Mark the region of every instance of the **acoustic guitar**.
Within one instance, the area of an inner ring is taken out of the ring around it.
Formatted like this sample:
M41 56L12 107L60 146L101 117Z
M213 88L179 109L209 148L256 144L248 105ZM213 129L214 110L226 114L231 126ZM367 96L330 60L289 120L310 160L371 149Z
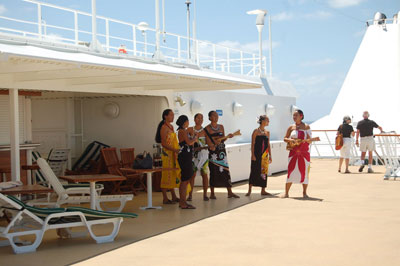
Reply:
M287 144L286 149L290 151L291 150L295 147L300 145L302 143L307 142L307 140L301 139L295 139L295 141L287 142ZM318 137L314 137L316 138L310 138L311 142L318 141L320 141L320 138Z

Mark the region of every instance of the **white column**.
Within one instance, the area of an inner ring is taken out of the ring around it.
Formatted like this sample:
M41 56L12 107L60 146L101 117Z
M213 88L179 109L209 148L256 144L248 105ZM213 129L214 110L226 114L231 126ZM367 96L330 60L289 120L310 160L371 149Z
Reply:
M160 17L159 4L159 0L155 0L155 9L156 27L156 41L155 54L155 58L159 59L160 47Z
M18 98L18 89L9 89L9 97L10 103L9 101L10 117L10 141L11 163L11 173L12 181L20 181L20 162L19 139L19 121Z
M74 15L74 32L75 44L78 45L79 39L79 35L78 20L78 14L75 10Z
M187 59L189 64L191 59L190 44L190 13L189 4L187 4Z
M133 47L133 53L135 57L136 55L137 48L136 35L136 27L134 24L132 27Z
M38 31L39 37L41 40L42 36L42 15L41 4L37 4L38 24Z
M96 16L97 18L96 9L96 0L92 0L92 45L91 45L93 50L97 50L97 41L96 37L97 33L97 25Z
M272 39L271 22L271 16L269 16L269 63L270 67L269 72L269 76L272 77Z
M195 63L198 64L199 64L198 46L197 38L197 34L196 15L196 0L193 0L193 37L194 53L196 54L195 57Z
M257 25L257 27L259 35L259 76L262 76L263 71L262 70L262 33L263 25Z
M28 143L31 143L33 138L32 137L32 107L31 97L25 97L25 127L26 137L25 141ZM32 149L28 149L27 151L26 149L26 156L27 165L32 165ZM27 183L28 185L32 184L32 171L27 171Z

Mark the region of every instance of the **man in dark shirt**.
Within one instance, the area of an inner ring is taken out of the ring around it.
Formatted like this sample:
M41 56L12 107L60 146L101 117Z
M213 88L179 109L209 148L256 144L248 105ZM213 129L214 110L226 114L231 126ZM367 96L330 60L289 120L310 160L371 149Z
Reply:
M359 169L359 172L362 172L365 165L364 164L366 154L367 150L369 154L368 165L368 173L373 173L372 166L373 152L375 149L375 143L373 135L373 129L378 128L382 133L382 128L377 123L372 120L369 120L369 114L366 110L363 114L363 120L359 121L357 125L356 144L358 146L360 146L362 164ZM359 136L361 136L360 143L359 142Z

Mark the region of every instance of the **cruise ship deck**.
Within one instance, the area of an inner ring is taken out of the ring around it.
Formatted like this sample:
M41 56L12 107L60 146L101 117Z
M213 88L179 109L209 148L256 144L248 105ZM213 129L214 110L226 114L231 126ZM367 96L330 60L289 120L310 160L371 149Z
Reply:
M306 200L301 197L301 186L293 185L289 199L281 199L276 196L270 197L261 197L257 188L250 197L244 197L247 190L247 183L236 184L233 190L240 195L241 199L227 199L225 190L217 190L217 201L203 202L201 190L197 187L193 203L197 210L181 210L175 205L164 205L162 210L142 211L138 208L146 202L146 193L140 193L124 210L139 213L138 219L124 220L119 235L113 243L97 244L89 237L72 239L58 239L54 231L47 232L44 240L36 253L15 255L10 247L0 247L1 265L46 265L65 265L80 262L80 265L211 265L286 265L294 263L298 265L399 265L400 261L399 247L400 195L400 182L391 180L384 182L383 177L385 170L383 166L374 166L375 174L359 173L356 167L349 167L353 174L341 174L337 172L337 160L329 159L313 159L311 166L309 194L311 198ZM269 177L267 191L276 194L281 193L285 182L286 172ZM161 193L154 193L154 203L159 204L161 200Z

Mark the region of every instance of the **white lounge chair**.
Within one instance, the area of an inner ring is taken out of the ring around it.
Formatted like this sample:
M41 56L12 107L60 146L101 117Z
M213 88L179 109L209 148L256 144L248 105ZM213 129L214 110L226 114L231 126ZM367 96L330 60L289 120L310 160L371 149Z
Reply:
M36 205L48 205L58 207L64 204L71 204L90 203L90 189L87 187L73 187L65 189L56 176L48 164L43 158L39 158L37 161L38 164L44 177L54 190L58 196L57 201L55 202L43 202L36 200L30 201L29 204ZM123 195L97 195L96 199L96 209L103 210L100 203L107 202L120 202L120 206L117 208L107 208L106 211L112 211L121 212L123 209L127 201L133 199L133 194L125 194Z
M7 238L15 253L20 253L35 252L38 246L41 244L44 233L48 230L53 229L67 229L72 227L85 226L91 237L98 243L113 242L119 231L120 225L124 218L136 218L138 215L131 213L113 213L93 210L81 207L57 208L38 208L27 205L13 196L6 196L0 193L0 213L3 212L11 213L12 218L7 227L0 227L0 237ZM92 230L92 226L99 224L113 224L113 230L109 235L101 236L96 236ZM34 241L22 246L16 243L21 236L28 236L35 235Z

